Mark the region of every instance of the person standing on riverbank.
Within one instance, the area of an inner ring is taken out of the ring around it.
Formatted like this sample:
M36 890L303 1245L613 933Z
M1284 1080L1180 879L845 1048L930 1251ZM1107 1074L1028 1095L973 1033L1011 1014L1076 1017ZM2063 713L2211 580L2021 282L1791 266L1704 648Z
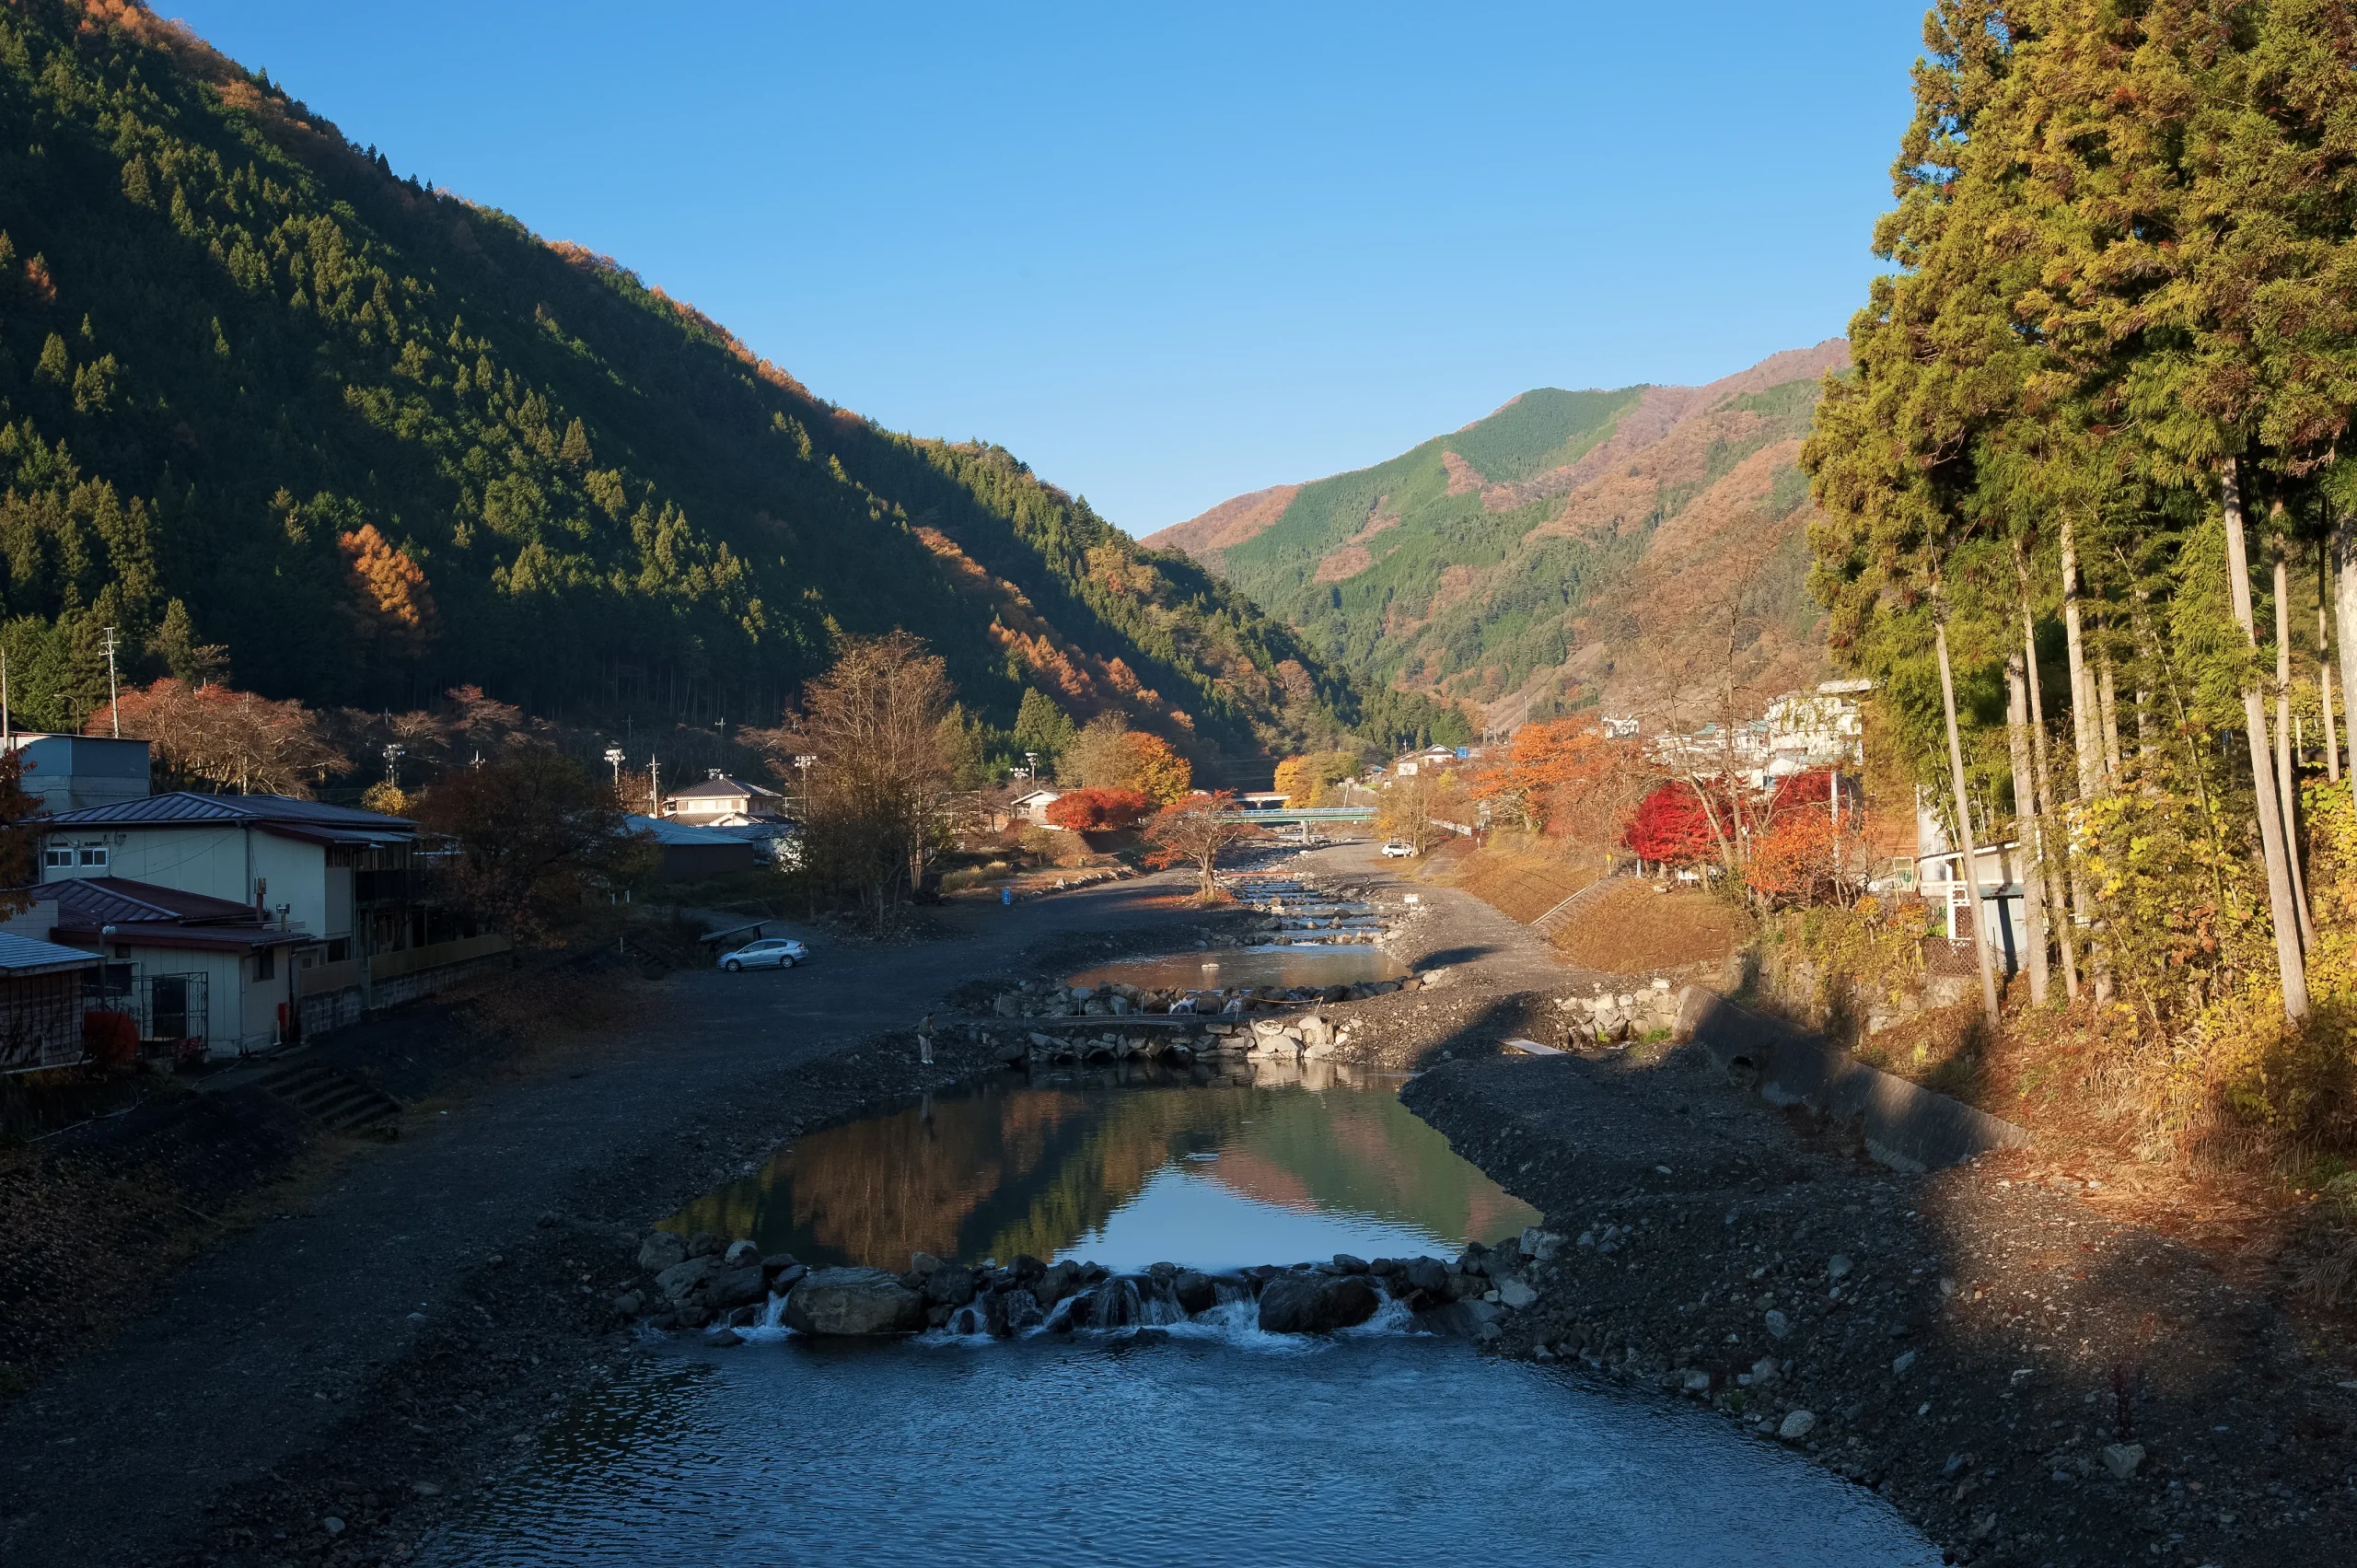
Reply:
M929 1012L921 1019L917 1031L921 1064L931 1065L934 1061L932 1038L934 1027L934 1015Z

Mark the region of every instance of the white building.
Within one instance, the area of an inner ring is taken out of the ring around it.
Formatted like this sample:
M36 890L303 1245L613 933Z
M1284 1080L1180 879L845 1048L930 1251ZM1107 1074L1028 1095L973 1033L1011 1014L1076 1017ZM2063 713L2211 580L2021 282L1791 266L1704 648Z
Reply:
M693 827L734 827L783 817L785 798L782 792L760 784L733 779L718 769L710 770L708 779L664 797L660 815Z
M511 947L507 937L478 932L440 907L427 893L414 825L403 819L273 795L221 796L179 792L64 813L44 823L41 878L34 911L5 927L22 935L99 949L110 962L110 977L153 997L157 977L203 978L204 1022L190 1031L215 1056L250 1051L356 1019L365 1011L428 993ZM87 882L88 888L46 891L66 882Z

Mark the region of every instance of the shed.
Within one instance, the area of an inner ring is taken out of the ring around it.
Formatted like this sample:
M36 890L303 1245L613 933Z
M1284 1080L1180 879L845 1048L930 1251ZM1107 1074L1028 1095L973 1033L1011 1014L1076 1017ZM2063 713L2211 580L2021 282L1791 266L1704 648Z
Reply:
M633 814L625 818L628 830L650 834L660 850L657 877L666 882L694 881L755 868L767 858L762 846L721 830L691 826L676 820Z
M95 991L100 961L94 954L21 935L0 932L0 1074L72 1065L83 1059L82 1017Z

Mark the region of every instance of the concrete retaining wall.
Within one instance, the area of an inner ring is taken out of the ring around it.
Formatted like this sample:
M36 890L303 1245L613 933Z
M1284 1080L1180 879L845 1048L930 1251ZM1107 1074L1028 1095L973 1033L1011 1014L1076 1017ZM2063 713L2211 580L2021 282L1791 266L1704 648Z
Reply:
M1703 987L1693 986L1681 993L1674 1039L1703 1049L1721 1068L1748 1070L1763 1098L1777 1105L1800 1104L1860 1132L1873 1158L1894 1168L1914 1172L1955 1165L1996 1149L2029 1145L2030 1134L2015 1125L1864 1063L1778 1019L1742 1006Z

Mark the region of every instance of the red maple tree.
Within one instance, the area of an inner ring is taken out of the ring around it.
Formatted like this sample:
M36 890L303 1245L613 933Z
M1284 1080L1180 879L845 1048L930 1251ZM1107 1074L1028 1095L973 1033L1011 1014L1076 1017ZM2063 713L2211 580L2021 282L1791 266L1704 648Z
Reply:
M1632 814L1622 838L1623 844L1643 861L1683 866L1717 856L1720 848L1702 798L1694 786L1682 782L1664 782L1644 796Z
M1048 806L1044 814L1050 824L1074 831L1101 830L1131 827L1155 810L1155 802L1142 792L1132 789L1106 789L1087 788L1064 793Z

